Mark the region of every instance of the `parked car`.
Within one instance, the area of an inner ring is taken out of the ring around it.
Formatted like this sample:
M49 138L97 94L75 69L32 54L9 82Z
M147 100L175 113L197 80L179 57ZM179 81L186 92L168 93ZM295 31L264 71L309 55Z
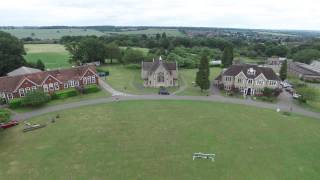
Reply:
M297 99L301 97L301 95L296 93L292 93L294 94L292 95L294 99Z
M0 128L5 129L15 126L19 124L19 122L15 120L11 120L13 121L10 121L6 123L2 123L0 124Z
M170 95L170 94L166 88L163 87L162 86L159 90L158 94L161 95Z
M290 88L288 87L292 88L293 87L289 82L285 81L281 82L280 85L284 88Z
M294 90L292 87L288 87L284 89L286 90L286 91L292 94L293 94Z

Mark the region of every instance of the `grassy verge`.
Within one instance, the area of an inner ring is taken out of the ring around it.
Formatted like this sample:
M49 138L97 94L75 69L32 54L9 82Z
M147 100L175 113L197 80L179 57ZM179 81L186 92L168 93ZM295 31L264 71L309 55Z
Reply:
M178 94L178 95L193 96L204 96L209 95L211 94L210 90L201 92L200 88L195 86L194 84L196 76L196 71L197 73L198 69L180 69L179 71L180 75L184 78L185 82L185 84L187 87L184 91ZM218 76L221 71L221 68L213 67L215 68L210 68L210 80L211 82Z
M30 122L47 123L50 118L59 113L61 117L54 123L49 123L47 127L26 133L22 132L22 124L0 133L0 152L0 176L9 179L56 179L63 177L70 179L181 179L239 179L317 179L320 175L320 158L319 154L320 148L319 120L292 114L290 116L270 110L240 105L206 102L190 101L129 101L127 102L115 102L110 104L90 106L48 114L32 119ZM215 153L216 157L215 162L198 159L193 161L191 155L196 152Z

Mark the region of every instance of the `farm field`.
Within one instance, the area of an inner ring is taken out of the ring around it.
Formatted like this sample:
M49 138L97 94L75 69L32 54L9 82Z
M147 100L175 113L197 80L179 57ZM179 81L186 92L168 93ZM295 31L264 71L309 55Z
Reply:
M142 30L127 31L119 32L110 32L106 31L105 33L114 34L126 34L130 35L141 34L145 34L150 36L155 35L158 33L161 34L165 32L167 36L186 36L177 29L160 29L148 28L150 29Z
M26 53L25 57L28 62L35 62L39 59L41 59L44 63L46 67L47 68L51 69L62 68L71 67L72 65L68 62L69 60L69 54L66 50L64 46L60 44L25 44L24 46L26 50L27 55Z
M29 37L37 39L44 39L42 40L49 39L59 39L64 36L83 36L92 35L101 36L105 34L101 32L96 30L90 29L84 30L86 29L32 29L24 28L20 28L18 29L0 29L2 31L8 32L9 33L19 38L25 38Z
M207 179L235 179L242 180L255 179L318 179L320 172L319 164L320 138L320 124L319 120L294 115L286 116L273 110L261 109L240 105L208 102L190 101L161 101L138 101L116 102L109 104L92 106L58 112L37 117L31 120L32 123L48 123L49 119L59 113L61 117L54 124L49 123L47 127L35 131L22 133L22 125L0 132L0 160L0 176L9 179L54 179L59 179L63 177L67 179ZM194 152L216 153L215 163L208 160L191 160Z

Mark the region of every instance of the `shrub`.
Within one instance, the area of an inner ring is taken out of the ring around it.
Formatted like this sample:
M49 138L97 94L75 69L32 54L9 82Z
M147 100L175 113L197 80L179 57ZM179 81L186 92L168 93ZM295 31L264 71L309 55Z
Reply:
M53 94L51 96L52 99L65 99L65 98L77 96L79 94L76 89L72 88L73 89L68 89L61 91L56 92Z
M48 102L49 102L51 98L50 97L47 93L43 92L43 90L36 90L28 93L26 95L22 100L22 106L39 106L43 105Z
M308 87L303 87L297 88L297 93L301 95L298 99L299 102L306 103L308 101L312 100L317 99L319 98L319 94L316 88L310 87L306 86Z
M287 116L291 116L291 113L286 111L282 113L284 114L283 115Z
M84 87L84 89L83 93L86 94L98 92L101 90L100 87L99 87L96 85L91 85Z
M266 102L272 102L276 99L275 98L271 96L272 97L262 96L257 98L259 99Z
M267 97L271 97L273 94L273 92L274 90L270 88L265 87L263 91L263 95Z
M8 110L4 109L0 109L0 123L5 123L9 121L10 120L10 116L11 114Z
M13 109L18 108L22 106L22 99L21 98L18 98L10 100L8 104L9 104L9 107Z

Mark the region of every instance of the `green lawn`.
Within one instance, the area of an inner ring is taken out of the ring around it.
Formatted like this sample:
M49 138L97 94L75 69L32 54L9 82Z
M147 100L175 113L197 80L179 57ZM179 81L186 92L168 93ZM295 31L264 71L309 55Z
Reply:
M0 132L0 176L6 179L30 179L34 180L51 179L171 179L175 180L198 179L235 179L239 180L278 179L318 179L320 175L320 152L320 120L295 115L285 116L270 110L244 106L219 103L190 101L128 101L87 107L59 112L61 118L53 124L47 121L57 113L45 115L32 119L32 122L48 123L47 127L27 133L22 132L22 125ZM208 160L191 160L194 152L216 153L216 161L212 162Z
M157 88L147 88L143 87L143 81L141 78L141 69L134 69L126 68L125 66L121 65L112 65L108 66L100 67L98 68L101 69L107 70L110 72L110 76L107 77L106 82L110 85L115 89L119 91L134 94L154 94L158 93L159 89ZM179 87L175 87L173 88L168 88L169 92L173 92L177 90L178 88Z
M186 82L187 88L186 90L178 94L178 95L197 96L204 96L210 94L210 91L205 91L201 92L200 88L195 86L193 83L195 82L196 76L196 71L197 73L198 69L180 69L179 74L183 77ZM222 69L217 67L214 67L210 68L210 80L211 82L220 74L221 70Z
M71 67L72 65L68 62L69 58L69 54L65 49L63 45L57 44L26 44L25 47L27 55L25 57L28 62L35 62L39 59L41 59L44 63L46 67L47 68L51 69L62 68Z
M20 28L16 29L0 29L2 31L8 32L9 33L19 38L25 38L30 37L38 39L59 39L64 36L83 36L92 35L101 36L105 34L101 32L96 30L88 29L87 30L83 29L74 29L70 28L66 29L37 29L23 28Z

